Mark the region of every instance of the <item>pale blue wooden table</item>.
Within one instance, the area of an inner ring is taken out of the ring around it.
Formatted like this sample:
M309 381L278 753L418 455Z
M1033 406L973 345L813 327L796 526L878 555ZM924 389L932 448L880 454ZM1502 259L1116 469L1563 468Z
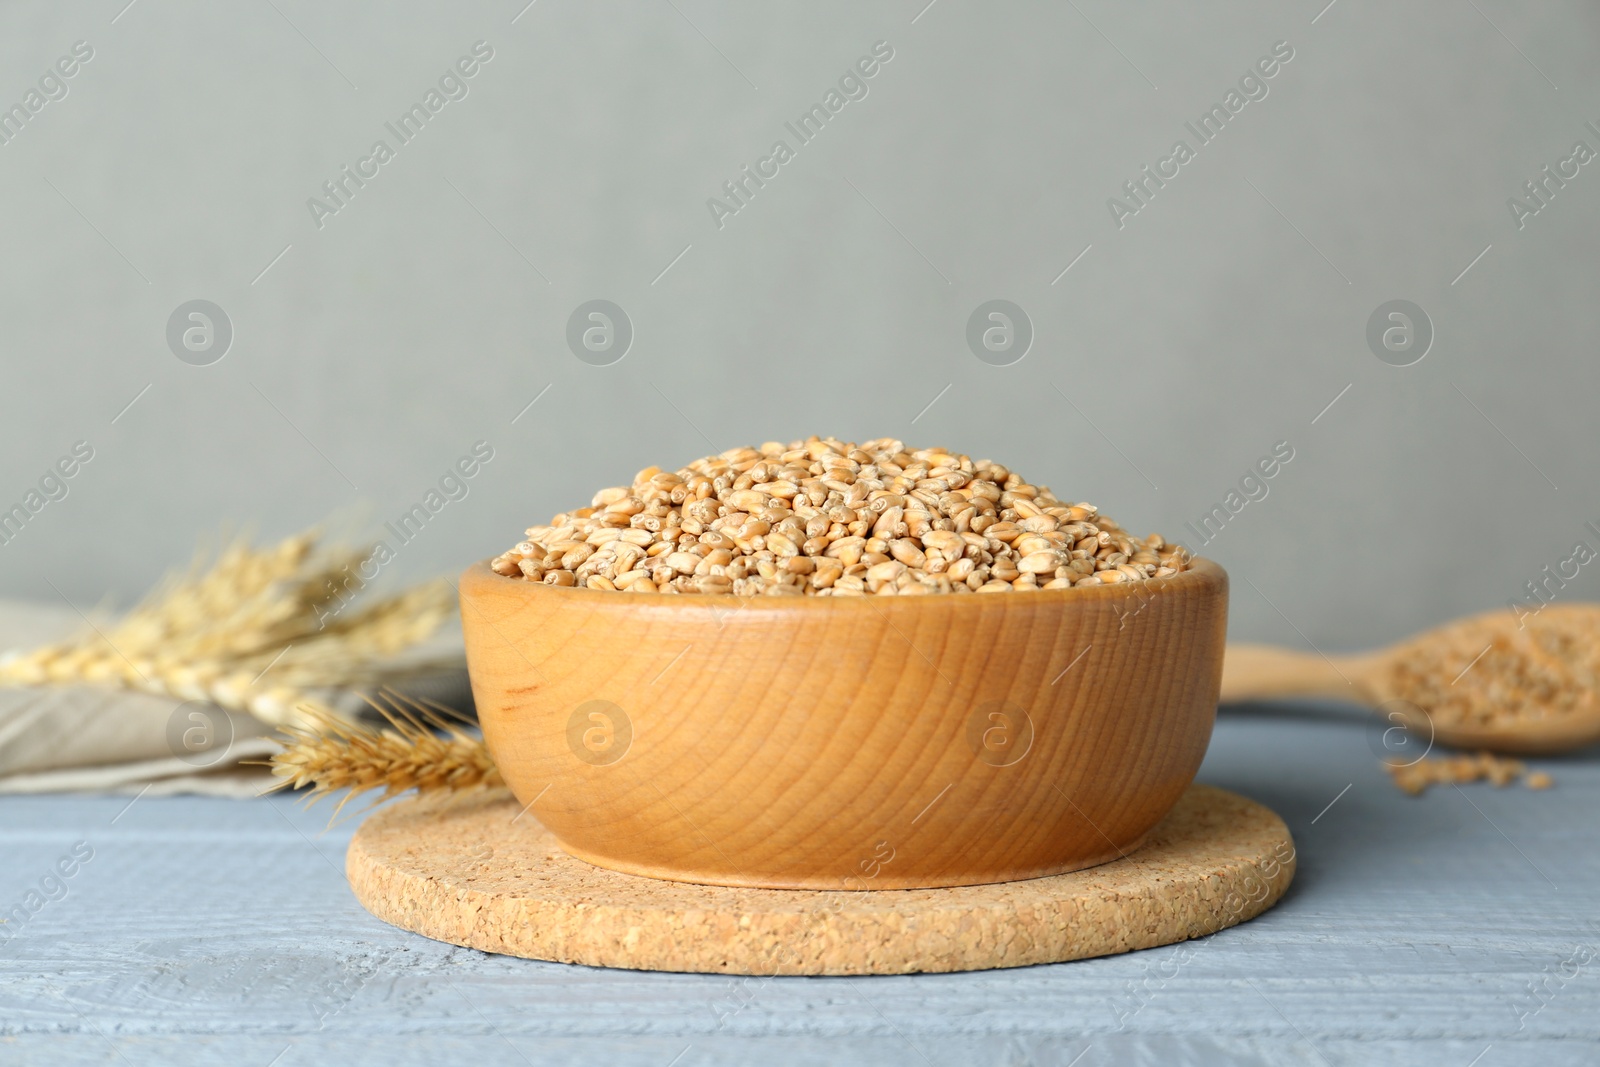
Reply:
M1558 777L1552 792L1472 786L1408 798L1388 784L1359 722L1333 714L1312 719L1230 711L1221 721L1201 778L1261 800L1283 815L1299 843L1300 875L1283 903L1259 919L1202 941L1097 960L988 973L849 979L784 978L731 987L728 978L593 969L490 956L399 932L368 916L352 898L341 873L350 826L323 835L328 806L303 812L290 800L139 799L65 796L0 799L0 905L9 910L82 841L93 851L43 908L0 945L0 1064L436 1065L609 1064L688 1067L707 1064L1109 1065L1114 1064L1592 1064L1600 1062L1600 763L1595 754L1539 763ZM735 995L745 1006L720 1019Z

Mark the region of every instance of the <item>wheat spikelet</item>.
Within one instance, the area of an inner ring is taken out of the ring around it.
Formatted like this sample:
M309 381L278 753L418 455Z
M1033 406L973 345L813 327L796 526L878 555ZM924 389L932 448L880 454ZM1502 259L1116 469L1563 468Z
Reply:
M238 540L224 546L209 567L200 553L186 571L169 577L117 623L68 641L0 659L0 685L90 684L128 688L185 699L203 699L276 725L295 721L297 708L309 706L306 690L375 684L384 659L428 637L455 610L452 589L442 580L411 588L358 609L345 607L352 572L369 557L361 548L319 548L317 531L309 531L260 549Z
M272 756L268 765L280 780L272 789L310 787L308 803L335 792L348 791L335 813L353 796L376 788L384 790L378 802L408 791L461 793L468 790L503 788L505 783L482 741L446 719L440 705L424 705L387 691L388 704L368 697L368 702L388 720L392 728L382 729L352 723L307 710L308 724L282 727L281 751Z

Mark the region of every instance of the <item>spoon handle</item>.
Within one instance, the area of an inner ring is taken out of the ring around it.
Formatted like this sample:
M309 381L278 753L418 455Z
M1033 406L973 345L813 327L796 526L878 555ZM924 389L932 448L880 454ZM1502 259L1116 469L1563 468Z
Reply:
M1226 648L1222 678L1220 702L1224 703L1292 696L1319 696L1350 700L1363 700L1359 675L1351 666L1318 654L1297 652L1272 646L1229 643Z

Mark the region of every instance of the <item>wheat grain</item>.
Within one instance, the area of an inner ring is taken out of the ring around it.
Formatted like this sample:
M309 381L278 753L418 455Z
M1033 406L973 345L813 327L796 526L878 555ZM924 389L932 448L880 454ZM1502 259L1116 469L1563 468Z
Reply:
M1406 654L1392 657L1384 682L1393 695L1423 708L1440 725L1496 728L1593 715L1600 696L1600 604L1549 605L1537 615L1517 622L1508 614L1450 627L1448 635L1423 635L1406 648Z
M1424 758L1408 763L1388 761L1385 765L1395 785L1410 795L1419 795L1433 784L1463 784L1487 779L1495 787L1503 787L1521 779L1528 788L1537 790L1548 789L1553 783L1552 777L1546 772L1528 773L1526 765L1518 760L1500 757L1487 752L1480 752L1474 755L1463 755L1440 758Z
M1027 483L1006 467L937 449L909 450L898 440L883 439L856 444L814 437L786 445L771 443L703 458L672 474L652 466L638 473L631 486L602 489L583 507L526 530L525 540L490 563L502 576L559 586L643 592L755 595L902 595L1055 589L1171 577L1188 567L1189 553L1158 536L1135 539L1091 505L1062 503L1047 488ZM621 540L641 548L639 558L613 547Z

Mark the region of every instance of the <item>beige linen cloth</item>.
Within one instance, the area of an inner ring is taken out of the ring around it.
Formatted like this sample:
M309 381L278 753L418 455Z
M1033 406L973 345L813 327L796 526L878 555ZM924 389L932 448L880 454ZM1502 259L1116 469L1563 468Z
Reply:
M270 739L275 729L248 715L227 712L212 705L125 690L86 686L21 688L0 687L0 793L91 791L161 794L190 793L243 797L256 796L275 781L266 767L240 765L243 760L264 760L280 747ZM393 662L396 673L405 672L405 681L395 683L400 691L460 709L471 708L459 625L454 623ZM71 607L0 599L0 656L12 649L25 650L75 635L85 623ZM366 705L354 693L319 693L320 697L342 710L358 714ZM418 675L406 668L443 660L459 660L459 666Z

